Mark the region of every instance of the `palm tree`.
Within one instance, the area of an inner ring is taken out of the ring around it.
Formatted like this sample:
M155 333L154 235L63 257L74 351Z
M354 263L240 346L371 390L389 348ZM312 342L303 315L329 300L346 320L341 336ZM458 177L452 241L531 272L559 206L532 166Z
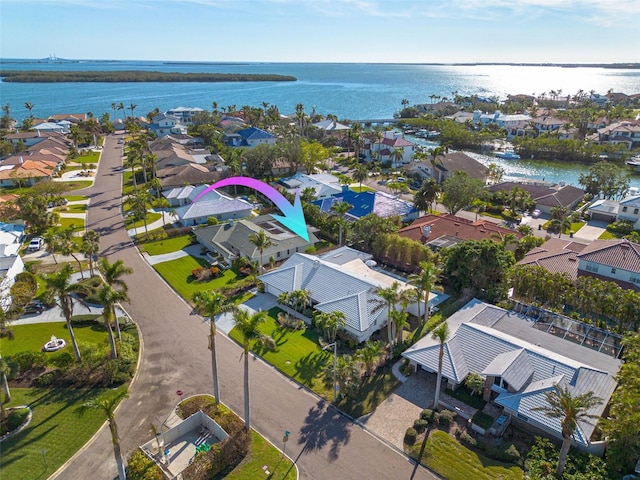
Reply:
M118 323L115 307L121 302L129 301L129 297L125 291L117 290L105 283L104 283L98 294L99 301L103 308L103 312L102 315L108 332L110 348L110 355L112 359L117 359L117 350L113 330L113 323Z
M233 315L235 322L235 328L240 332L242 339L244 354L244 397L245 403L244 407L245 425L246 430L250 430L250 404L249 381L249 349L251 340L255 340L263 344L272 344L274 340L262 334L259 330L260 325L267 320L267 312L259 311L252 314L248 311L243 309L237 309Z
M93 263L94 257L99 251L99 241L100 235L97 231L93 230L89 230L82 236L82 243L81 250L89 259L90 275L93 276L94 274Z
M0 356L0 380L2 383L2 388L4 392L4 397L3 402L7 403L11 401L11 394L9 385L7 379L7 374L9 374L10 370L9 364Z
M148 191L141 188L138 188L128 195L125 202L129 206L135 220L143 220L145 234L148 234L148 228L147 221L148 209L152 203L152 198Z
M391 159L397 164L400 163L404 156L405 151L403 147L396 147L398 148L394 148L393 152L390 155Z
M129 107L129 108L131 111L131 117L134 118L134 111L137 106L136 104L132 103L131 103Z
M346 324L346 315L340 311L332 311L330 312L316 312L315 319L317 325L324 330L327 343L331 344L336 341L338 329L344 327Z
M262 268L263 262L263 254L266 249L273 245L271 238L267 235L265 231L261 229L257 232L253 233L249 235L249 241L257 248L260 253L260 265Z
M424 300L425 310L423 323L427 322L429 318L429 294L432 289L434 284L438 281L439 277L442 272L442 268L437 263L424 261L419 263L420 269L420 273L411 275L409 277L409 281L414 284L417 285L419 290L424 293Z
M345 214L353 208L353 205L343 201L339 202L336 202L331 205L330 210L340 219L339 226L339 245L342 245L343 235L343 218Z
M448 325L445 320L432 331L432 338L439 341L440 345L438 361L438 367L436 387L435 392L435 396L433 408L438 411L439 407L439 400L441 384L442 374L442 368L444 352L444 344L448 337Z
M393 310L391 314L396 327L396 337L395 344L396 346L401 344L403 340L403 332L405 327L409 325L407 318L409 316L405 310Z
M380 341L366 341L363 347L357 351L357 355L359 360L364 364L365 368L365 373L368 377L372 374L375 368L376 364L379 360L380 356L383 354L383 350Z
M128 391L124 390L113 397L106 398L101 400L95 399L85 403L82 407L81 412L85 409L93 409L101 411L107 419L111 435L115 458L118 470L118 476L119 480L127 480L123 456L122 455L118 430L115 418L115 410L121 400L128 397Z
M355 167L354 171L352 175L354 180L358 182L359 182L360 190L362 190L362 182L368 178L368 174L369 172L368 168L364 165L363 164L359 164Z
M101 257L98 264L98 268L101 273L106 284L116 290L126 293L128 289L127 285L121 277L124 275L128 275L133 273L133 269L126 266L122 260L118 260L111 264L106 257ZM119 323L116 318L115 326L118 339L120 339L121 335L119 327Z
M192 298L195 304L195 308L197 313L209 319L210 330L209 333L209 345L208 347L211 351L211 360L214 394L215 402L219 403L220 396L217 370L216 343L215 341L217 332L215 321L215 316L221 313L233 311L237 308L234 304L229 302L227 298L222 293L215 291L205 292L207 291L195 292Z
M574 396L568 385L562 385L556 384L554 390L544 392L547 401L550 405L535 407L531 410L544 412L545 416L556 419L561 419L561 428L563 440L559 454L558 465L555 474L556 477L561 478L565 467L567 457L571 444L571 439L580 422L598 418L596 415L593 415L587 412L602 403L602 399L594 395L594 391L590 391Z
M29 115L32 120L33 118L32 111L35 106L32 102L27 101L24 105L27 110L29 111Z
M399 290L400 284L396 281L394 281L391 286L386 288L381 286L376 288L375 293L378 296L384 301L381 305L375 308L374 311L382 306L387 305L387 329L390 353L392 348L396 334L396 326L392 312L396 312L396 305L399 303L404 303L408 296L407 290Z
M86 306L85 302L72 294L87 294L87 286L80 284L71 282L71 277L73 270L71 264L67 264L57 273L43 276L47 287L57 299L57 304L61 309L66 321L67 326L74 352L75 357L77 362L81 362L81 357L78 345L76 340L71 321L73 314L74 305L76 301Z

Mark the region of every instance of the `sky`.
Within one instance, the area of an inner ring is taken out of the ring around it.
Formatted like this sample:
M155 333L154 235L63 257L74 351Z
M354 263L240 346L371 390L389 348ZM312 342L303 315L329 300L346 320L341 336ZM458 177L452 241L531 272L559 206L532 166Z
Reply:
M441 63L465 62L582 63L640 62L640 0L0 0L0 58L43 58L52 54L69 59L168 60L195 61Z

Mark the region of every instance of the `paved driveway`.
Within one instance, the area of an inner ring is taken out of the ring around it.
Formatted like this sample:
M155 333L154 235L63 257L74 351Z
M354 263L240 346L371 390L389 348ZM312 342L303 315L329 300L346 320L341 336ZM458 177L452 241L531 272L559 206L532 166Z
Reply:
M607 223L603 222L595 221L590 221L585 225L581 229L574 233L574 237L578 239L586 240L590 242L599 238L602 233L606 231Z

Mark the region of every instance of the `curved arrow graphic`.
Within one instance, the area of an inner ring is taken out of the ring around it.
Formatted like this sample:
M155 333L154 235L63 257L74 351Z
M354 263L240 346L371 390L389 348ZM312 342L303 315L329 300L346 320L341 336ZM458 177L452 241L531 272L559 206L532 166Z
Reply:
M194 202L209 192L218 188L234 185L244 186L260 192L272 201L280 210L285 215L271 215L296 234L309 242L309 237L298 191L296 193L295 200L293 205L279 192L274 188L267 184L254 178L237 176L224 179L214 183L198 195L194 200Z

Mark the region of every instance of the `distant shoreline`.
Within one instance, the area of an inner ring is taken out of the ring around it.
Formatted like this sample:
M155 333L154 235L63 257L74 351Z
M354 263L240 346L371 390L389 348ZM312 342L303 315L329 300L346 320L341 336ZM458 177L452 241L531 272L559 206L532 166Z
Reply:
M135 70L121 71L53 71L31 70L5 70L0 72L0 76L3 82L24 83L86 83L93 82L116 83L183 82L215 83L222 82L281 82L298 81L292 76L272 74L214 73L179 73Z

